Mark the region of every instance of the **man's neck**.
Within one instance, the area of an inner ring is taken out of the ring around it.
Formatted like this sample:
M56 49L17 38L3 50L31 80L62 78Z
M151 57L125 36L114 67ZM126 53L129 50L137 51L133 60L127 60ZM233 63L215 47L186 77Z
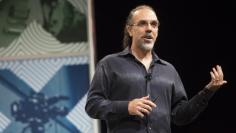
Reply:
M148 70L152 60L152 51L150 50L151 51L146 51L138 49L132 49L131 47L131 51L133 55L134 55L137 60L138 60L145 66L146 70Z
M150 59L151 61L152 57L152 50L145 50L147 51L136 48L131 48L131 53L138 59L140 60L147 59L145 60Z

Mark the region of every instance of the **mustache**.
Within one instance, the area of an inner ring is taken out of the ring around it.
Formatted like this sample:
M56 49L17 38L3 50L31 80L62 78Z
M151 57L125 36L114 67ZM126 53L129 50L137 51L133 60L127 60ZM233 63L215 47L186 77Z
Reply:
M147 34L146 32L143 36L143 37L148 38L153 38L152 34L149 32Z
M152 35L151 32L146 32L145 35L147 36L151 36Z

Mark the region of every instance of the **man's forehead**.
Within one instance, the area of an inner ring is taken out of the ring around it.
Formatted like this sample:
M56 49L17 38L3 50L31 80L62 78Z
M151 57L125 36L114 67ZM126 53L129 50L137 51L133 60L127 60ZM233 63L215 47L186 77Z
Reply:
M144 9L140 9L134 12L133 16L133 20L157 20L157 17L154 11L150 9L146 8L142 8Z

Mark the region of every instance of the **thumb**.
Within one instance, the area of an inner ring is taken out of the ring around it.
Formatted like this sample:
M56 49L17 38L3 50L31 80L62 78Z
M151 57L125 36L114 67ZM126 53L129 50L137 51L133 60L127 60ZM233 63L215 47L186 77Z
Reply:
M143 97L140 99L147 99L145 100L149 99L149 95Z

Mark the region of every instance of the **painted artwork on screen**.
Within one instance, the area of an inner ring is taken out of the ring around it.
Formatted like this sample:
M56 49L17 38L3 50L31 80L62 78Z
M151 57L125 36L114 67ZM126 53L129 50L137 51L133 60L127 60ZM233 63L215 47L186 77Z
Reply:
M94 132L92 119L88 117L84 110L86 95L90 80L90 52L88 32L88 0L0 0L0 91L0 133L92 133Z

